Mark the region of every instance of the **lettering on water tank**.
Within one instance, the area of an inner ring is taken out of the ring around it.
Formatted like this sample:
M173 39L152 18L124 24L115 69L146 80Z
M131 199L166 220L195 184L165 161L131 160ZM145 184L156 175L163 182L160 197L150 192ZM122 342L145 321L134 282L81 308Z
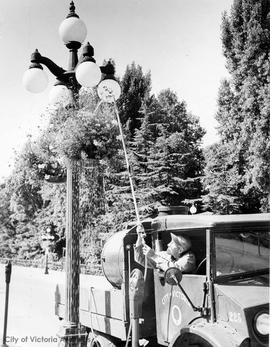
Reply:
M177 290L172 292L168 293L167 293L162 297L161 301L163 305L166 305L171 297L172 296L174 298L178 298L188 304L189 304L186 298L183 293Z

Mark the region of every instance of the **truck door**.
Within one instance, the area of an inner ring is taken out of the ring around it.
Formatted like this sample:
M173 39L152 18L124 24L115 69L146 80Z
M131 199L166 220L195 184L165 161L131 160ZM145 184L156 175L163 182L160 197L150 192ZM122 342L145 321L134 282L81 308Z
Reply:
M172 286L165 283L164 278L158 270L155 270L154 276L155 286L156 323L158 343L165 345L167 345L178 332L182 328L186 326L193 319L200 316L199 312L194 312L192 308L178 286ZM205 281L205 276L190 274L184 274L181 284L184 289L188 294L190 298L196 306L202 305L203 297L203 284Z

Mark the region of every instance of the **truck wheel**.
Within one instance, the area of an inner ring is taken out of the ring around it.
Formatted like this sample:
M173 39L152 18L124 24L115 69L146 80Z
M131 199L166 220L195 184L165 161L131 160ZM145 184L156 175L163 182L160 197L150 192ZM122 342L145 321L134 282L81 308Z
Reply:
M90 332L88 335L87 342L87 347L117 347L120 345L115 344L112 340L105 336L103 336L97 333L95 334Z
M173 347L189 347L193 346L200 347L213 347L212 344L211 344L199 336L194 334L187 333L182 336L179 337Z

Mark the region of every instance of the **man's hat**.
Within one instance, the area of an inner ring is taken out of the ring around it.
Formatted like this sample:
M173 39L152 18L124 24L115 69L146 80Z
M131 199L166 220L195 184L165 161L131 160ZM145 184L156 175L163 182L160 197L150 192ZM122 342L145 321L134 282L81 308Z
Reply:
M181 248L181 253L187 251L191 248L191 242L188 237L179 235L174 235L176 234L171 233L171 237L173 242Z

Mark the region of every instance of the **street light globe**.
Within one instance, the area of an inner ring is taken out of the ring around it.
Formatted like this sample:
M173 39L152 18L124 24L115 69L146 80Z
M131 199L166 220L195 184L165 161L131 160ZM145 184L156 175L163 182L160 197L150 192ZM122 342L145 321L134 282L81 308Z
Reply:
M87 33L87 29L85 24L80 18L76 17L69 17L64 20L60 25L59 30L59 34L64 43L67 44L74 41L81 43L85 40Z
M110 103L116 100L120 97L121 92L121 88L119 84L116 80L112 79L105 79L98 85L98 89L97 90L99 98L104 101Z
M68 105L68 104L72 104L73 100L72 99L72 94L70 90L64 85L55 85L51 90L49 93L49 103L52 105L61 105L64 107Z
M83 86L86 87L93 87L97 85L100 82L101 78L101 71L98 65L95 63L91 61L86 61L78 65L75 72L77 81Z
M31 68L26 71L25 72L23 76L23 85L25 89L32 93L38 93L43 92L46 88L48 84L48 78L45 72L40 68Z
M197 209L194 204L190 207L190 212L191 214L195 214L197 211Z

